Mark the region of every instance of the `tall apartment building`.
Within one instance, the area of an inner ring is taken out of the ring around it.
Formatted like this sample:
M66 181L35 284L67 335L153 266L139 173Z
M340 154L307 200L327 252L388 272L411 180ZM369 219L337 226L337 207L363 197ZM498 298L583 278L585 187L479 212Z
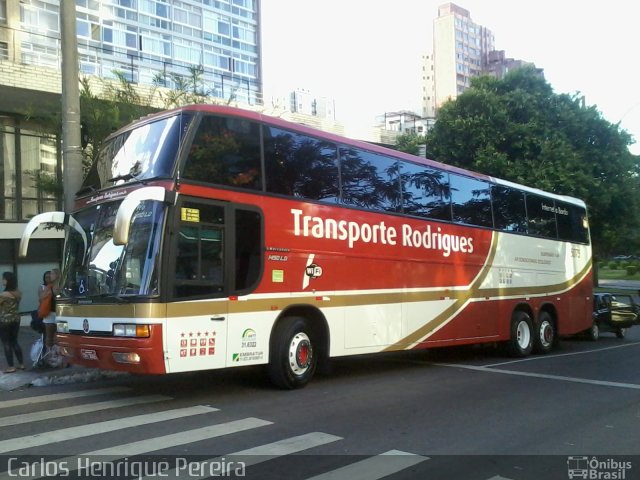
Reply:
M481 74L487 65L489 52L493 51L495 42L493 33L485 27L473 22L469 11L452 3L448 3L438 7L438 16L433 23L433 72L431 76L433 84L433 103L435 111L447 100L454 99L468 88L473 77Z
M422 56L422 114L426 117L434 117L442 104L448 100L454 99L470 87L471 79L479 75L492 75L498 78L503 78L505 74L514 69L533 64L522 60L507 58L504 51L496 51L494 46L495 42L493 33L485 27L473 22L469 11L451 2L438 7L438 17L433 20L433 49ZM543 75L543 69L537 69L539 74Z
M61 253L61 232L42 232L36 248L30 248L30 258L23 260L17 258L17 246L26 221L35 214L62 209L61 200L36 188L32 175L48 175L51 179L61 178L61 142L59 129L33 121L34 117L56 117L61 109L60 1L75 1L79 67L81 74L110 79L115 77L115 72L137 85L154 84L174 88L178 76L187 77L194 71L199 71L201 87L207 95L248 105L262 104L260 21L260 0L0 0L0 147L0 271L17 271L19 283L26 295L20 309L35 309L35 287L41 280L43 270L58 265Z

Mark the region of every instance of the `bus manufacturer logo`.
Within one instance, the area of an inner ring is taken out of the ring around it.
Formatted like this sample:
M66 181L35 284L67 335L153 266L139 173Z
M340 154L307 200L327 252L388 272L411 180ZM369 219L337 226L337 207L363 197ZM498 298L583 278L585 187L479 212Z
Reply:
M87 334L90 332L90 328L89 324L88 319L84 319L83 324L83 331L86 335Z
M317 278L322 276L323 270L320 266L314 263L312 263L306 267L306 275L311 278Z

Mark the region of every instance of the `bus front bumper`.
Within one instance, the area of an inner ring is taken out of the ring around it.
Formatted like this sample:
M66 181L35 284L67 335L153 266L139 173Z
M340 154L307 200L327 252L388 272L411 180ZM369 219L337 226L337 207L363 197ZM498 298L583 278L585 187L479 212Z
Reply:
M149 338L96 337L82 335L57 333L56 342L62 353L72 364L81 365L86 367L143 374L166 374L163 351L161 326L154 325Z

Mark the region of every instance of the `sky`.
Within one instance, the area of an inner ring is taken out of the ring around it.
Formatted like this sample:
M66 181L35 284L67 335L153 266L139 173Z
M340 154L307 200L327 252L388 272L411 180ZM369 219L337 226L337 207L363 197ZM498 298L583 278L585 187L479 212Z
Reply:
M265 105L269 105L272 97L283 97L296 88L307 90L316 95L335 99L336 120L346 124L348 136L356 136L375 123L375 116L404 109L417 110L420 96L421 55L432 49L433 20L438 14L438 6L447 2L432 0L262 0L262 44ZM505 51L507 57L528 61L543 69L545 77L556 93L582 94L588 106L595 106L605 119L632 134L637 141L629 150L640 155L640 3L633 0L586 1L582 0L459 0L453 2L469 11L472 21L492 30L496 49Z

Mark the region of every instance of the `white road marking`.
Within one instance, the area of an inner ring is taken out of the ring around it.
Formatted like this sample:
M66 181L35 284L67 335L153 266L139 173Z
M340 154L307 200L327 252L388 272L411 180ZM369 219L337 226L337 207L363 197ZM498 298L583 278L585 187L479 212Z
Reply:
M335 441L342 440L342 437L332 435L320 432L312 432L306 434L281 440L267 444L236 452L227 454L222 457L218 457L196 462L195 463L199 464L189 471L189 479L202 479L211 478L209 466L219 464L233 465L246 467L262 463L278 457L296 453ZM168 478L182 478L177 468L166 472ZM156 477L145 477L140 480L150 480ZM186 472L182 472L183 477Z
M639 346L640 342L633 342L631 343L626 343L622 345L617 345L615 346L570 353L556 354L537 356L533 356L521 359L487 365L484 365L484 367L492 367L512 364L526 362L555 358L562 357L595 353L622 348L634 346Z
M396 473L429 459L430 458L396 450L392 450L382 454L371 457L313 477L306 480L377 480Z
M206 406L195 406L191 407L169 410L160 412L129 417L113 420L55 430L27 436L0 441L0 454L35 447L106 433L126 428L135 427L207 413L218 411L218 409ZM48 450L45 454L53 454Z
M95 389L85 390L81 390L63 393L28 397L14 400L0 401L0 409L55 401L92 396L102 395L112 393L119 393L132 390L127 387L112 387L110 388Z
M128 406L171 400L170 397L159 395L153 395L149 396L141 396L95 403L42 411L24 414L21 414L0 418L0 427L52 419L103 410Z
M575 377L571 377L543 374L527 372L522 372L500 369L492 368L484 366L476 366L460 364L433 363L433 365L446 367L466 369L488 373L495 373L511 375L546 379L585 384L612 387L632 389L640 390L640 385L627 383L593 380Z
M255 418L247 418L229 422L176 433L131 443L80 454L73 456L48 461L49 468L54 468L54 464L57 464L59 471L67 472L66 475L73 471L78 471L82 475L95 465L104 465L108 468L119 460L136 455L141 455L158 450L187 444L272 424L271 422ZM36 475L30 476L20 476L21 480L34 480L42 477L37 468L38 462L35 462ZM16 478L17 472L7 472L0 476L1 480ZM169 474L165 476L172 478Z

